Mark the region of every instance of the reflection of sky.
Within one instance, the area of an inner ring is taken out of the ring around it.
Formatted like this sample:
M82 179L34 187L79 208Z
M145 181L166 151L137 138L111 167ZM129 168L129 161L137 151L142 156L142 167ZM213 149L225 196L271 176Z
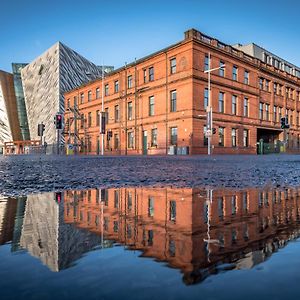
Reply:
M237 0L218 1L180 0L124 1L120 0L110 1L91 0L87 3L79 0L48 0L38 1L32 0L22 1L1 1L0 25L1 31L1 44L0 69L11 70L10 62L29 62L59 40L63 42L100 66L103 60L107 64L118 66L149 54L179 41L183 38L183 32L189 28L194 27L229 44L255 42L298 66L300 62L299 52L295 51L300 45L300 40L296 38L298 22L299 1L292 0L284 1L254 0L250 2Z
M135 299L184 299L296 299L300 291L299 286L300 275L298 271L300 267L299 257L300 243L293 242L273 256L270 260L250 270L244 270L220 273L216 276L211 276L201 284L191 286L187 286L182 283L182 278L180 271L164 267L164 263L158 263L148 258L139 258L139 251L125 251L123 247L119 247L91 252L77 262L75 267L56 273L51 272L36 259L26 255L11 256L8 245L0 248L0 274L2 279L4 275L6 279L0 281L1 294L24 296L30 288L30 294L44 299L65 298L79 299L83 297L91 299L97 299L106 297L110 299L119 299L123 297Z

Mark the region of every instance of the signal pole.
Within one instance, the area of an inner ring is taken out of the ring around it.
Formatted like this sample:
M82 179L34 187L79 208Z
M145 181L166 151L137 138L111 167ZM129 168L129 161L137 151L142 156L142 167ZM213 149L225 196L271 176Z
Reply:
M102 62L102 104L101 121L100 119L101 123L101 127L102 125L102 120L104 113L104 65ZM101 129L101 154L103 157L104 153L104 141L105 129L104 131L102 127Z

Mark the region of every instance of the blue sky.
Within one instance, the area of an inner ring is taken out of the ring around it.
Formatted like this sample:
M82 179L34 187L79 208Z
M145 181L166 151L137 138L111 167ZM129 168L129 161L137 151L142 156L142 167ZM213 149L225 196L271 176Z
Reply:
M132 62L135 58L140 58L179 41L183 39L184 31L193 27L228 44L254 42L300 67L300 30L299 21L300 1L294 0L281 1L277 0L254 0L250 1L236 0L191 0L179 1L160 0L145 1L97 0L2 0L0 7L0 69L11 72L11 62L30 62L53 44L59 40L98 65L105 64L120 67L126 62Z

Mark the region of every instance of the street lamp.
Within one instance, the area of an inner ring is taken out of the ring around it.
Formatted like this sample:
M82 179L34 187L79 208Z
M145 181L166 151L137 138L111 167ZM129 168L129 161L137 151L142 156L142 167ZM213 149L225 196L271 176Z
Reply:
M207 125L206 136L208 139L208 155L211 155L211 139L213 127L212 109L211 92L211 77L210 73L217 70L221 69L225 67L225 63L220 66L216 68L210 69L211 65L211 55L209 52L208 61L208 70L205 70L204 73L208 73L208 104L206 109L207 111Z

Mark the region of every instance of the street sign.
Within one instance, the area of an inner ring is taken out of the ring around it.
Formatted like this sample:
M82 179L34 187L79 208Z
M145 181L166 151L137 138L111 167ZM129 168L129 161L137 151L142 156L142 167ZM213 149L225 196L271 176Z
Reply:
M212 132L209 128L207 131L206 129L205 136L208 137L212 136Z

